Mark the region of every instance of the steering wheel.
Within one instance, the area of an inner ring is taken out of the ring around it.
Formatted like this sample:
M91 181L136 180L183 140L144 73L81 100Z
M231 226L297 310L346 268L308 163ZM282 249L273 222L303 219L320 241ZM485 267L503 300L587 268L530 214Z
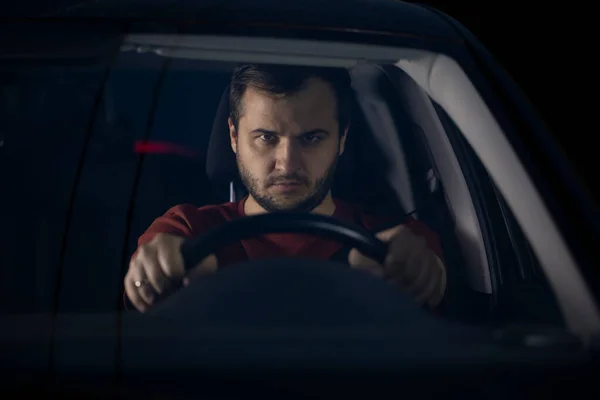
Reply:
M252 326L311 325L365 325L381 323L405 323L409 314L420 310L411 299L392 285L379 278L341 262L292 257L250 261L216 271L199 279L192 280L186 288L173 293L146 312L145 316L155 316L188 321L195 326L234 325ZM291 233L314 234L339 241L356 249L382 264L387 254L387 245L365 230L357 226L320 215L307 214L274 213L253 216L236 220L183 243L182 252L186 269L192 268L221 246L253 236L272 233Z
M326 216L306 213L268 213L238 219L209 231L195 238L187 240L182 246L182 252L186 271L192 268L217 249L227 244L260 235L275 233L315 234L327 238L337 240L358 250L382 264L387 254L387 245L365 230L356 225L352 225Z
M438 356L444 363L450 357L463 356L464 343L483 343L484 335L478 330L466 330L456 324L447 324L441 319L435 318L395 286L360 269L350 268L343 263L294 257L251 261L225 268L191 281L185 289L177 291L142 314L135 313L127 315L122 324L122 370L147 385L147 371L179 371L170 375L187 377L176 385L196 384L198 376L208 376L199 371L213 372L224 366L236 371L247 368L250 373L261 367L271 371L295 367L304 372L314 370L316 366L337 370L351 365L366 372L380 365L423 365ZM369 233L357 227L323 216L307 214L266 214L237 220L184 243L182 249L185 265L188 269L225 244L256 235L280 232L314 234L341 241L380 262L386 258L387 246ZM491 358L477 346L475 352L481 360Z
M199 361L221 363L225 360L255 366L258 361L279 366L293 359L300 363L325 359L334 362L353 360L362 355L366 357L388 357L391 349L397 349L398 353L412 355L419 344L426 354L437 354L435 349L453 337L458 341L466 335L463 330L448 328L394 285L361 269L349 268L347 264L328 260L312 260L300 257L248 261L225 268L191 281L187 287L170 295L144 313L128 315L123 324L125 358L130 365L138 365L143 370L152 359L163 368L167 366L196 365ZM185 242L182 247L185 265L189 269L221 246L256 235L280 232L314 234L341 241L382 263L386 256L388 246L361 228L320 215L283 213L259 215L236 220Z

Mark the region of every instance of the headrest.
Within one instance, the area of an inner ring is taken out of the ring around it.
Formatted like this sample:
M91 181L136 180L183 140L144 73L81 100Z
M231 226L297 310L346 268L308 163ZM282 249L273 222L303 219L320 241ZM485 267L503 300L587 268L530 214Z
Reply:
M230 182L237 179L238 175L236 159L235 154L231 148L228 124L228 119L230 114L229 103L229 84L224 91L217 109L208 146L206 161L206 172L208 177L211 181L222 182Z

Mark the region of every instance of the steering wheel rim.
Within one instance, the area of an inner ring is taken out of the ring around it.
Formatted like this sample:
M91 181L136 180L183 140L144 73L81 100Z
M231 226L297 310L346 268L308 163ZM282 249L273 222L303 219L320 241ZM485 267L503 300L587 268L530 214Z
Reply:
M343 222L328 216L306 213L268 213L236 219L228 223L208 231L194 238L188 239L182 244L181 251L183 257L185 270L188 271L217 249L228 244L256 236L274 233L291 233L316 235L326 238L336 240L355 248L380 263L384 262L388 248L387 244L376 238L373 234L354 224Z

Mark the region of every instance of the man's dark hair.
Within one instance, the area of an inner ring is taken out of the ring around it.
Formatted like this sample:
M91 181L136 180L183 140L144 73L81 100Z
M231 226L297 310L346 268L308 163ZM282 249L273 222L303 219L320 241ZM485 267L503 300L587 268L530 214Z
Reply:
M336 68L278 65L247 64L236 67L233 73L230 86L230 116L236 129L243 112L242 105L242 97L248 87L253 87L271 94L284 96L293 94L303 89L310 78L318 78L328 83L334 91L337 104L337 117L341 133L349 125L350 121L352 99L353 95L349 73L344 69Z

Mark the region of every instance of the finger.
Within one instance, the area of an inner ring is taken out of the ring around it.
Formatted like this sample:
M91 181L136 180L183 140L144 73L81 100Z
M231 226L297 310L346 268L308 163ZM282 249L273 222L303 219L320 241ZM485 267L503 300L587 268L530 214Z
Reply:
M418 277L423 258L428 252L423 238L409 234L396 235L389 246L388 256L386 258L384 266L384 274L387 279L392 279L401 276L403 284L407 286L412 284Z
M414 238L412 234L406 227L401 225L385 231L380 232L375 236L388 243L388 253L384 265L384 277L389 279L399 272L394 270L400 267L403 268L403 266L409 258L411 250L413 247Z
M397 225L397 226L378 232L375 236L380 240L385 242L389 242L394 236L398 235L407 230L407 228L403 225Z
M156 296L153 288L147 277L148 269L158 268L158 266L153 266L151 257L147 257L149 253L146 249L144 252L140 251L140 253L132 262L130 269L130 273L136 290L139 295L148 306L152 305ZM136 281L141 283L140 287L135 286Z
M437 273L436 278L431 280L431 289L428 294L426 302L430 308L434 308L439 305L443 299L445 293L446 285L446 274L444 265L442 261L435 255L435 265Z
M426 286L414 295L416 301L420 304L429 304L433 298L435 290L438 286L438 277L433 277L430 281L426 282Z
M144 301L151 307L154 303L157 295L155 291L149 282L145 281L141 281L141 285L138 289L138 292Z
M390 282L402 288L416 301L420 304L423 304L429 297L432 291L432 287L435 283L437 277L431 273L430 269L431 267L422 260L416 279L409 281L404 275L400 275L390 280Z
M159 260L159 254L165 250L161 250L161 246L155 244L155 240L152 243L144 246L136 253L135 263L140 266L143 271L141 277L147 280L151 288L144 288L141 293L154 298L154 294L160 295L168 289L170 285L170 281L164 273Z
M422 265L421 269L422 271L416 281L409 286L403 285L407 291L414 299L418 304L427 304L431 307L435 307L441 301L445 287L442 283L444 271L440 260L435 255L431 255Z
M142 294L153 297L155 294L159 295L165 292L171 285L170 278L165 274L164 270L170 268L169 257L160 256L164 253L168 253L173 251L169 245L169 243L164 243L165 239L162 239L164 244L160 244L145 246L140 250L136 261L140 263L144 271L144 278L147 279L151 287L142 290ZM161 265L160 258L163 258L163 263L166 263L166 266Z
M349 253L348 260L349 265L353 268L361 270L370 273L375 276L379 277L383 277L383 269L381 265L371 258L366 256L357 249L353 248Z
M169 281L178 280L184 277L185 273L184 262L181 250L181 245L184 239L177 237L170 236L162 238L162 242L157 247L157 257L160 268L162 272L167 278Z
M170 288L171 284L169 279L164 273L160 266L160 264L157 259L157 263L153 265L145 265L144 270L146 274L149 285L152 287L153 291L159 295L163 293Z
M207 257L189 272L184 279L183 283L185 287L189 284L190 280L192 280L202 276L208 274L215 272L218 268L218 261L215 255L213 253Z
M158 249L154 246L143 246L138 252L134 261L134 266L139 267L131 271L139 271L139 281L141 282L148 281L148 283L140 287L140 292L146 301L154 302L154 294L163 292L165 284L165 279L158 261Z
M424 295L422 294L429 295L437 283L438 278L438 274L435 266L431 264L435 261L431 257L427 257L421 261L418 273L417 273L416 277L410 286L409 290L414 293L418 297Z
M138 311L143 312L147 310L149 306L143 299L139 293L138 289L134 283L134 279L128 274L125 279L125 289L127 296L133 305Z
M428 278L428 273L427 269L428 267L425 260L421 259L421 260L416 261L416 266L414 260L411 265L395 266L389 269L394 269L394 273L389 278L389 280L402 286L414 294L418 294L427 286ZM400 271L401 267L403 271Z

